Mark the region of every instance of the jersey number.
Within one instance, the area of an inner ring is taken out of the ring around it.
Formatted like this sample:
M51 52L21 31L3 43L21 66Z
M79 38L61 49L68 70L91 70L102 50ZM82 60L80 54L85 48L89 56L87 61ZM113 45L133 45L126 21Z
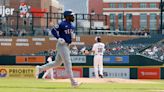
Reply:
M102 48L98 48L98 53L102 53L103 51L103 49Z
M72 30L73 29L66 29L68 30L64 30L65 34L71 34Z

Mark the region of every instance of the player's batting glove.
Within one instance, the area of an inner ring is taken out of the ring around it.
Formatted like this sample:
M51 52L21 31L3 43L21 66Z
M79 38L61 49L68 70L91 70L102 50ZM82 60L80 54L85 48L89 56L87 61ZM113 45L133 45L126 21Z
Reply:
M58 41L60 44L64 44L65 42L66 41L62 38L59 38Z

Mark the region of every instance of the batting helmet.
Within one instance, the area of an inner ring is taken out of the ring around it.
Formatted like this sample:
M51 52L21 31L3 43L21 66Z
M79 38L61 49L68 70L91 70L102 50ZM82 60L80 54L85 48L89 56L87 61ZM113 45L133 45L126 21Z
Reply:
M70 9L65 11L64 12L64 16L66 17L67 16L71 16L75 14L76 13L72 13L74 12Z

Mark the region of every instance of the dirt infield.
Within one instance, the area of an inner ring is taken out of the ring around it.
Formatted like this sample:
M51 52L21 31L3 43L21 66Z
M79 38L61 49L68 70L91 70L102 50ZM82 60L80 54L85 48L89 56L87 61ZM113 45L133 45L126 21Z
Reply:
M148 84L153 83L153 84L157 82L153 82L149 80L138 80L134 79L136 80L132 79L127 79L113 78L105 78L101 79L91 78L76 78L77 81L84 83L137 83ZM49 82L70 82L70 80L68 79L57 79L53 80L46 80Z

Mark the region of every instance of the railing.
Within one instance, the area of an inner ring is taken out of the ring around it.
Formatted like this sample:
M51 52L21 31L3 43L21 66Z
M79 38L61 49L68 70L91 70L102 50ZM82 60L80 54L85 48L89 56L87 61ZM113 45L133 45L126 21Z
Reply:
M149 58L162 62L164 62L164 59L162 61L161 57L163 57L164 58L163 51L164 53L164 40L161 40L157 42L146 48L138 53L138 54L143 56ZM153 54L150 53L151 51L152 53ZM148 50L149 50L149 51L148 52Z
M19 29L16 29L15 26L9 25L4 25L2 29L0 31L0 36L50 36L51 34L51 32L50 32L53 27L52 26L48 28L45 27L47 26L36 26L32 28L31 26L27 26L25 27L22 25L20 25ZM147 37L151 36L149 34L149 32L139 31L117 31L106 29L93 29L82 27L78 27L77 30L75 30L76 35L122 35L137 36Z
M8 33L10 30L11 29L18 31L19 30L24 30L28 31L26 30L34 31L36 27L37 28L40 27L41 29L46 28L46 29L56 25L61 21L64 19L63 13L59 13L45 12L32 12L28 13L31 15L28 17L20 17L20 16L18 11L14 11L13 15L2 17L0 15L0 31L2 31L6 33ZM78 13L76 14L75 15L75 20L74 24L76 25L76 30L82 25L86 26L90 29L93 27L91 27L93 23L94 22L96 21L101 22L104 24L105 27L107 24L107 16L102 14L93 14L95 15L87 14L82 14ZM85 22L87 23L84 23Z
M134 36L138 36L149 37L150 36L149 32L141 31L118 31L107 29L99 29L95 30L97 29L92 30L94 29L84 28L78 28L77 33L79 35L87 35L85 34L94 35L125 35Z

